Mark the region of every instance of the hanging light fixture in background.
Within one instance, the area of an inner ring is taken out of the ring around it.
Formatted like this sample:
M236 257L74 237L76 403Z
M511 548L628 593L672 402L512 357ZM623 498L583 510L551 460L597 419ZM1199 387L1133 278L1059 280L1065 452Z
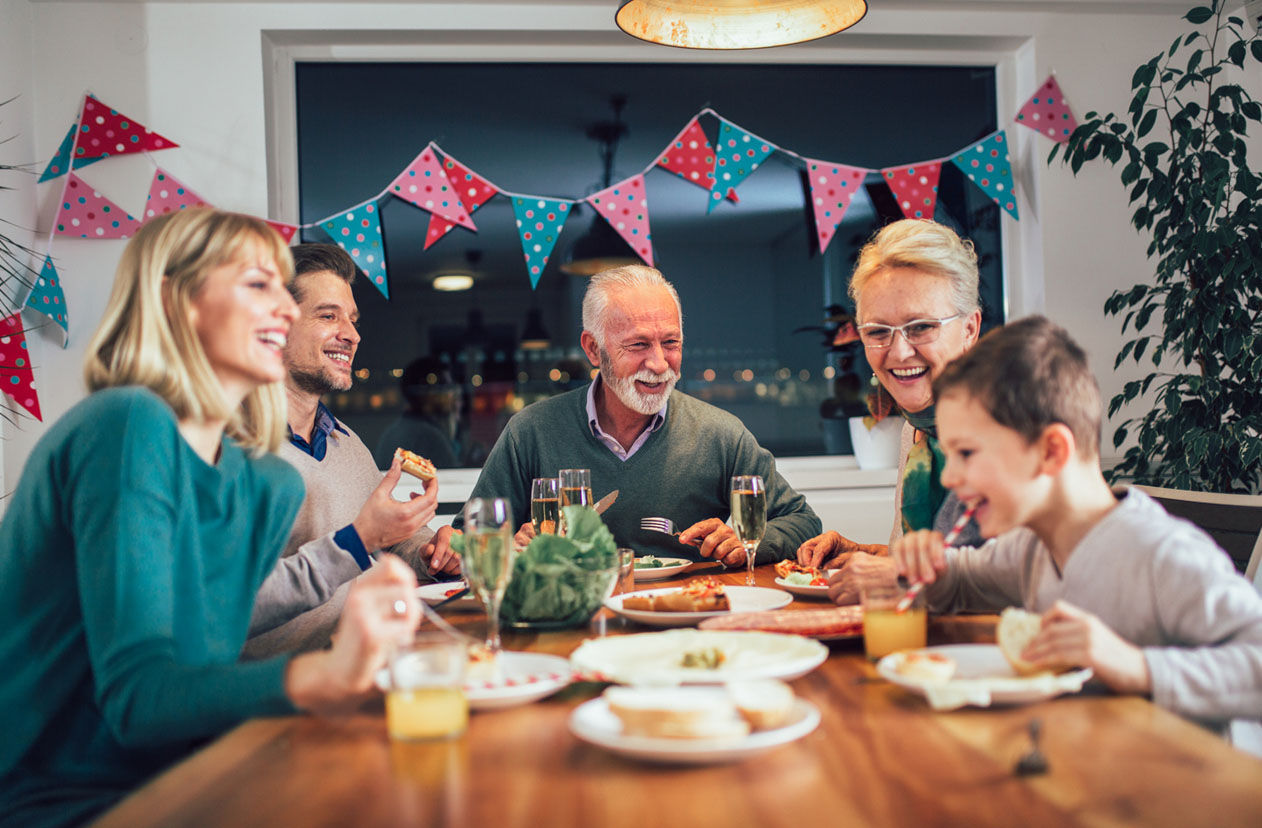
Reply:
M590 276L609 268L640 263L631 248L601 215L593 215L587 231L568 249L559 270L565 273L578 276ZM620 116L627 101L625 96L615 95L609 100L614 112L614 120L589 124L586 135L600 144L600 154L603 164L602 190L613 184L613 164L619 141L630 131Z
M523 329L521 341L519 346L521 350L542 350L548 348L550 344L550 337L543 324L541 310L537 307L528 309L525 325Z
M812 40L835 34L858 23L867 12L867 0L624 0L614 18L619 28L632 37L659 44L694 49L742 49L781 46Z
M436 290L446 292L454 292L467 290L473 287L478 264L482 254L480 250L472 248L464 251L468 269L446 271L435 276L432 280L432 287Z

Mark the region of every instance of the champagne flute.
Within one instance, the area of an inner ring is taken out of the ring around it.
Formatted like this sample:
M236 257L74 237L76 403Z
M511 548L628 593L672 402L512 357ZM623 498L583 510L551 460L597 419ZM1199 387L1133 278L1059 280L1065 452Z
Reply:
M472 498L465 507L465 527L466 537L461 558L464 575L486 609L488 621L486 646L493 654L501 650L499 630L499 611L512 571L514 559L512 545L512 515L508 500L500 498Z
M560 489L560 496L559 503L561 510L561 521L559 534L566 535L566 530L564 519L564 507L574 505L592 506L594 500L591 487L590 469L563 469L559 471Z
M531 518L534 530L536 535L557 533L560 507L560 478L537 478L532 481L531 496Z
M747 561L747 571L746 584L750 586L756 585L753 572L755 552L765 533L767 511L765 486L761 477L757 475L741 475L731 477L731 522L745 550Z

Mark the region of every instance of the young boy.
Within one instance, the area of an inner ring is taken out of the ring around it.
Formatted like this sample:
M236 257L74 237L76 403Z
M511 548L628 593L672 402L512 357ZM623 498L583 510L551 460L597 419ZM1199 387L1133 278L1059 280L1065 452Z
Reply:
M1262 599L1209 537L1190 523L1169 516L1162 507L1137 488L1111 490L1100 472L1098 447L1102 412L1099 392L1083 352L1062 329L1042 317L1030 317L993 332L948 367L934 383L938 429L946 460L941 481L964 503L976 507L975 518L987 543L979 548L944 549L942 535L927 530L908 535L890 549L902 575L927 582L926 597L933 611L998 610L1013 604L1043 614L1041 631L1022 655L1041 667L1088 666L1113 691L1149 695L1160 706L1220 728L1233 719L1262 719Z

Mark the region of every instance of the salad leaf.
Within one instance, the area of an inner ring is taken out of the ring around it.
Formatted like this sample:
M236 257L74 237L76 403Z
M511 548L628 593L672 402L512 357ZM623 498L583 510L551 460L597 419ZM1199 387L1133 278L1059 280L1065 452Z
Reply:
M585 623L600 606L617 572L618 562L617 548L612 535L594 509L584 506L566 506L564 512L567 536L537 535L517 557L501 609L502 617L508 621L545 621L576 625Z

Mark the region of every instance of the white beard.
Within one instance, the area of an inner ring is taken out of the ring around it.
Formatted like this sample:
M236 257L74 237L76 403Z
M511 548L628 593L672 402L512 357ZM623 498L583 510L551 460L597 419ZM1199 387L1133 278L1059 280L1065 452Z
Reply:
M669 370L660 375L644 369L629 377L618 377L614 376L611 364L602 350L600 373L606 387L627 407L641 414L650 416L658 413L665 404L680 377L680 373ZM659 394L643 394L636 389L635 384L636 380L649 383L667 383L666 392Z

